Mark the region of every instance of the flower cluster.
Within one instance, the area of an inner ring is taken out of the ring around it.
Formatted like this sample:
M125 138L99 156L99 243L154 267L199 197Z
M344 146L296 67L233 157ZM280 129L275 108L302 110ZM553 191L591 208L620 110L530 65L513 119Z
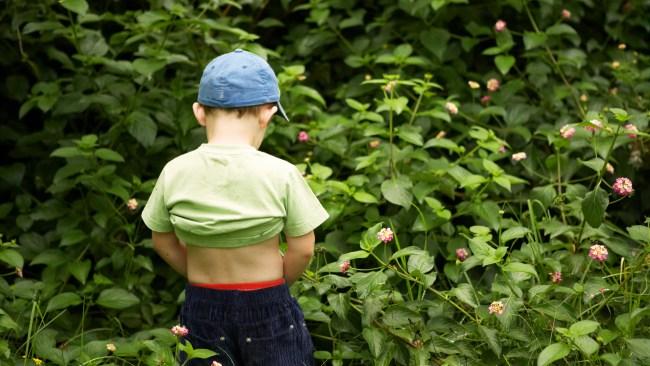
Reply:
M494 28L496 32L502 32L506 29L507 23L504 21L500 19L495 24Z
M377 234L377 238L381 241L385 243L387 243L393 240L394 235L391 229L389 228L382 228Z
M636 138L637 134L636 136L637 131L638 133L638 129L634 124L628 123L623 126L623 127L628 133L627 137L628 136L630 138Z
M550 278L552 283L558 284L561 283L562 279L562 273L558 271L554 271L556 272L549 273Z
M339 265L341 273L345 273L349 270L350 266L350 262L346 260L347 261L344 261Z
M127 207L130 211L134 211L137 210L138 206L138 201L134 198L130 198L127 203Z
M590 247L589 253L589 257L596 261L600 262L604 262L608 257L608 252L607 248L603 245L599 244L595 244Z
M299 142L303 143L308 141L309 140L309 136L307 132L305 131L300 131L298 134L297 138Z
M222 364L216 361L213 361L210 366L222 366Z
M590 132L594 133L603 127L603 123L599 120L597 119L593 119L589 121L589 125L584 127L586 128L585 129Z
M465 248L457 248L455 252L457 260L461 262L465 261L470 255L469 251Z
M111 343L107 343L109 344L106 344L106 347L107 351L111 352L115 352L116 351L116 347L115 344Z
M612 186L613 191L618 195L623 197L631 195L634 191L633 187L632 182L629 178L625 177L621 177L617 178Z
M577 130L573 127L569 125L564 125L560 130L560 135L565 139L571 139L574 135L576 131Z
M565 9L563 9L561 13L561 15L562 19L567 20L571 18L571 12L569 10Z
M520 152L513 154L511 157L512 160L516 162L521 161L527 159L527 155L526 152Z
M505 305L500 301L494 301L489 305L488 310L489 314L502 315L505 310Z
M184 326L179 325L175 325L170 329L172 334L178 337L186 337L189 332L189 330Z
M472 80L468 81L468 86L472 89L478 89L480 88L480 84L478 82L474 81L470 81Z
M452 102L447 102L445 105L446 110L450 113L450 114L455 115L458 113L458 107Z
M497 91L500 87L500 82L498 79L492 78L488 80L486 85L487 89L491 92L493 92Z

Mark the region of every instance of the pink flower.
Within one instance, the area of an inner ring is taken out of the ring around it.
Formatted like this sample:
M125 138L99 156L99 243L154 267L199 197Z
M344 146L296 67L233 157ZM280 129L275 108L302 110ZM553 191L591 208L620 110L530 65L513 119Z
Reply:
M511 159L516 162L521 161L527 159L527 154L524 152L518 152L520 153L516 153L511 156Z
M505 30L507 25L507 23L506 22L502 20L498 20L495 24L494 28L496 32L501 32Z
M495 301L490 304L488 308L489 314L493 314L500 315L504 313L505 308L504 304L500 301Z
M498 150L498 152L503 153L504 153L508 150L507 149L505 145L501 145Z
M138 207L138 201L134 198L132 198L128 200L127 204L127 208L131 211L135 211Z
M455 252L457 260L461 262L465 261L470 255L469 251L465 248L457 248Z
M606 171L610 174L614 174L614 170L615 171L613 166L609 163L607 163L606 167Z
M498 79L492 78L487 81L487 89L492 92L493 92L497 91L500 87L500 82Z
M344 261L339 265L341 273L345 273L349 270L350 266L350 262L346 260L347 261Z
M222 364L216 361L213 361L210 366L222 366Z
M189 332L189 330L184 326L179 325L175 325L170 329L172 334L173 334L178 337L185 337Z
M309 136L307 132L305 131L300 131L298 134L297 139L298 137L298 141L303 143L308 141L309 140Z
M458 113L458 108L455 104L451 102L447 102L445 105L446 110L450 113L450 114L455 115Z
M612 186L613 191L620 196L627 196L631 195L634 191L632 182L629 178L625 177L620 177L618 178L617 178Z
M569 10L565 9L563 9L561 15L563 19L567 20L571 18L571 12Z
M490 95L487 95L483 96L480 100L481 104L486 105L491 101L491 97Z
M377 234L377 238L381 241L385 243L392 241L394 236L392 230L389 228L382 228Z
M608 252L607 248L603 245L597 244L595 244L591 246L589 251L588 256L594 260L600 262L604 262L608 257Z
M635 138L637 137L636 132L638 132L638 128L633 124L632 123L628 123L623 126L626 131L630 132L628 135L629 138Z
M586 128L585 129L590 132L595 133L595 132L603 127L603 123L599 120L597 119L593 119L589 121L589 125L584 127Z
M559 284L562 280L562 273L558 271L550 273L549 274L552 283Z
M574 135L576 131L576 129L575 128L570 126L571 125L564 125L560 130L560 134L563 138L567 139L571 139Z

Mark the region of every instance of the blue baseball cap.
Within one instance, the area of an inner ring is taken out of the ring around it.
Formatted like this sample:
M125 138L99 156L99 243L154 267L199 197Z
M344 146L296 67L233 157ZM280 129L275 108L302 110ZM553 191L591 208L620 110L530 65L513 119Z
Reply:
M275 103L281 116L288 121L288 117L280 103L280 94L277 77L268 63L260 57L247 51L236 49L235 51L216 57L204 69L200 82L198 96L198 102L206 106L220 108L233 108L254 106L269 103Z

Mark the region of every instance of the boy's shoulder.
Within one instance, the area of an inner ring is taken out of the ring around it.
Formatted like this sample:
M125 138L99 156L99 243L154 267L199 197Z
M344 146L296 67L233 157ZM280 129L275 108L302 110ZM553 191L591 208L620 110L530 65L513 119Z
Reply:
M247 163L256 167L261 171L272 172L282 174L291 174L296 172L297 168L293 163L268 153L254 149L251 149L245 153L236 155L239 163ZM201 161L201 148L197 148L177 156L172 159L165 165L164 170L171 171L193 170Z

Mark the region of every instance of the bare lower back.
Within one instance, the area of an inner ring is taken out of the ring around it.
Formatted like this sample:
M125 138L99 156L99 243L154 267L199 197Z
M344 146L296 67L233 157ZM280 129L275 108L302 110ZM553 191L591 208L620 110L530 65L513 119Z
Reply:
M279 235L268 240L252 245L236 248L210 248L191 245L187 245L187 276L190 283L239 283L265 281L278 279L283 277L283 260L279 250Z

